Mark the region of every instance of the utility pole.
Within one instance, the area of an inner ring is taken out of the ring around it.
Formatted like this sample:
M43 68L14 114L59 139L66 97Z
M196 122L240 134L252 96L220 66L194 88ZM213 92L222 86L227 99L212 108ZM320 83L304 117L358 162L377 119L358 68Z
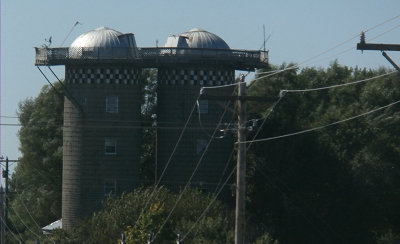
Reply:
M384 44L370 43L366 43L365 40L365 32L362 32L361 35L360 43L357 44L357 50L362 50L360 51L369 50L374 50L381 51L383 56L394 66L394 68L400 72L400 67L389 57L385 51L400 51L400 44Z
M2 205L1 208L1 218L2 220L0 224L1 224L1 244L5 244L5 223L6 223L4 219L4 195L3 197L4 193L4 189L2 187L1 198Z
M1 159L0 162L4 162L6 163L5 168L6 169L2 171L2 176L5 180L5 190L4 187L1 193L2 203L2 211L1 216L2 220L1 225L1 244L5 244L5 228L8 221L8 198L9 192L8 188L9 168L9 162L18 162L18 160L9 160L7 156L5 160Z
M243 75L239 84L238 85L238 96L220 95L205 94L205 90L201 90L199 99L214 100L237 100L238 104L238 112L233 111L238 117L238 129L237 133L238 137L237 146L238 144L237 163L236 191L235 232L235 244L243 244L245 240L245 208L246 186L245 182L246 170L246 144L245 144L247 132L246 120L247 114L247 108L246 101L273 102L278 99L274 97L269 97L247 96L247 86L245 82L245 76ZM227 111L231 109L226 107Z
M246 185L245 181L246 171L246 144L242 142L246 141L247 130L246 127L247 107L245 98L247 94L247 89L245 81L245 77L243 74L241 81L238 85L238 96L239 94L238 103L238 142L237 165L236 193L236 205L235 228L235 244L244 244L245 216L245 203Z

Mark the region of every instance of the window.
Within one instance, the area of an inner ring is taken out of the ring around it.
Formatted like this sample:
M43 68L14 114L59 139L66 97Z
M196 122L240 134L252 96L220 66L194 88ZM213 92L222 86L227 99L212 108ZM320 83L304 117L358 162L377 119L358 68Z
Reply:
M198 100L198 105L197 109L198 113L205 114L207 114L209 109L209 100Z
M106 100L106 112L109 113L118 113L118 97L107 97Z
M115 196L116 194L116 180L105 180L104 183L104 196Z
M204 139L197 139L196 142L196 154L198 155L202 155L206 149L207 145L208 145L208 141Z
M105 154L116 154L116 139L110 138L106 138L105 141Z

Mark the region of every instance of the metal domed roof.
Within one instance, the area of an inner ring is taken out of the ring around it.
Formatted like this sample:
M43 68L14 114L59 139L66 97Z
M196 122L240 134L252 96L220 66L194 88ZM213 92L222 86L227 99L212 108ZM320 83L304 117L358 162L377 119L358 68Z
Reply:
M230 49L229 45L220 37L217 35L207 31L199 28L196 28L181 34L177 36L172 36L168 38L165 47L179 47L200 48L224 49Z
M85 33L81 35L72 43L70 47L99 47L103 48L116 47L136 47L135 39L133 34L124 34L120 32L104 26Z

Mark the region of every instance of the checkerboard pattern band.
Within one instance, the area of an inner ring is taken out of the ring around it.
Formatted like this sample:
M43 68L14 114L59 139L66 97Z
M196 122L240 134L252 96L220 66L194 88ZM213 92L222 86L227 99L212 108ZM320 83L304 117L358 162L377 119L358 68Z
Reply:
M67 83L78 83L101 84L140 84L141 74L141 69L119 68L68 68L67 71Z
M184 70L158 69L158 83L161 85L198 85L211 86L228 85L234 83L235 75L235 71L233 70L226 71L208 70Z

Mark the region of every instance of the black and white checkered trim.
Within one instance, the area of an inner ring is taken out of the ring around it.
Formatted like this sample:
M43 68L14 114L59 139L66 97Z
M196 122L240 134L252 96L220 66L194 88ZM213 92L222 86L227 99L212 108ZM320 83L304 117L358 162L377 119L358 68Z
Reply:
M67 83L77 83L100 84L140 84L141 74L141 69L117 68L71 68L67 70Z
M233 70L228 71L212 70L180 70L158 69L158 83L162 85L194 85L211 86L228 85L234 83L235 75L235 71Z

